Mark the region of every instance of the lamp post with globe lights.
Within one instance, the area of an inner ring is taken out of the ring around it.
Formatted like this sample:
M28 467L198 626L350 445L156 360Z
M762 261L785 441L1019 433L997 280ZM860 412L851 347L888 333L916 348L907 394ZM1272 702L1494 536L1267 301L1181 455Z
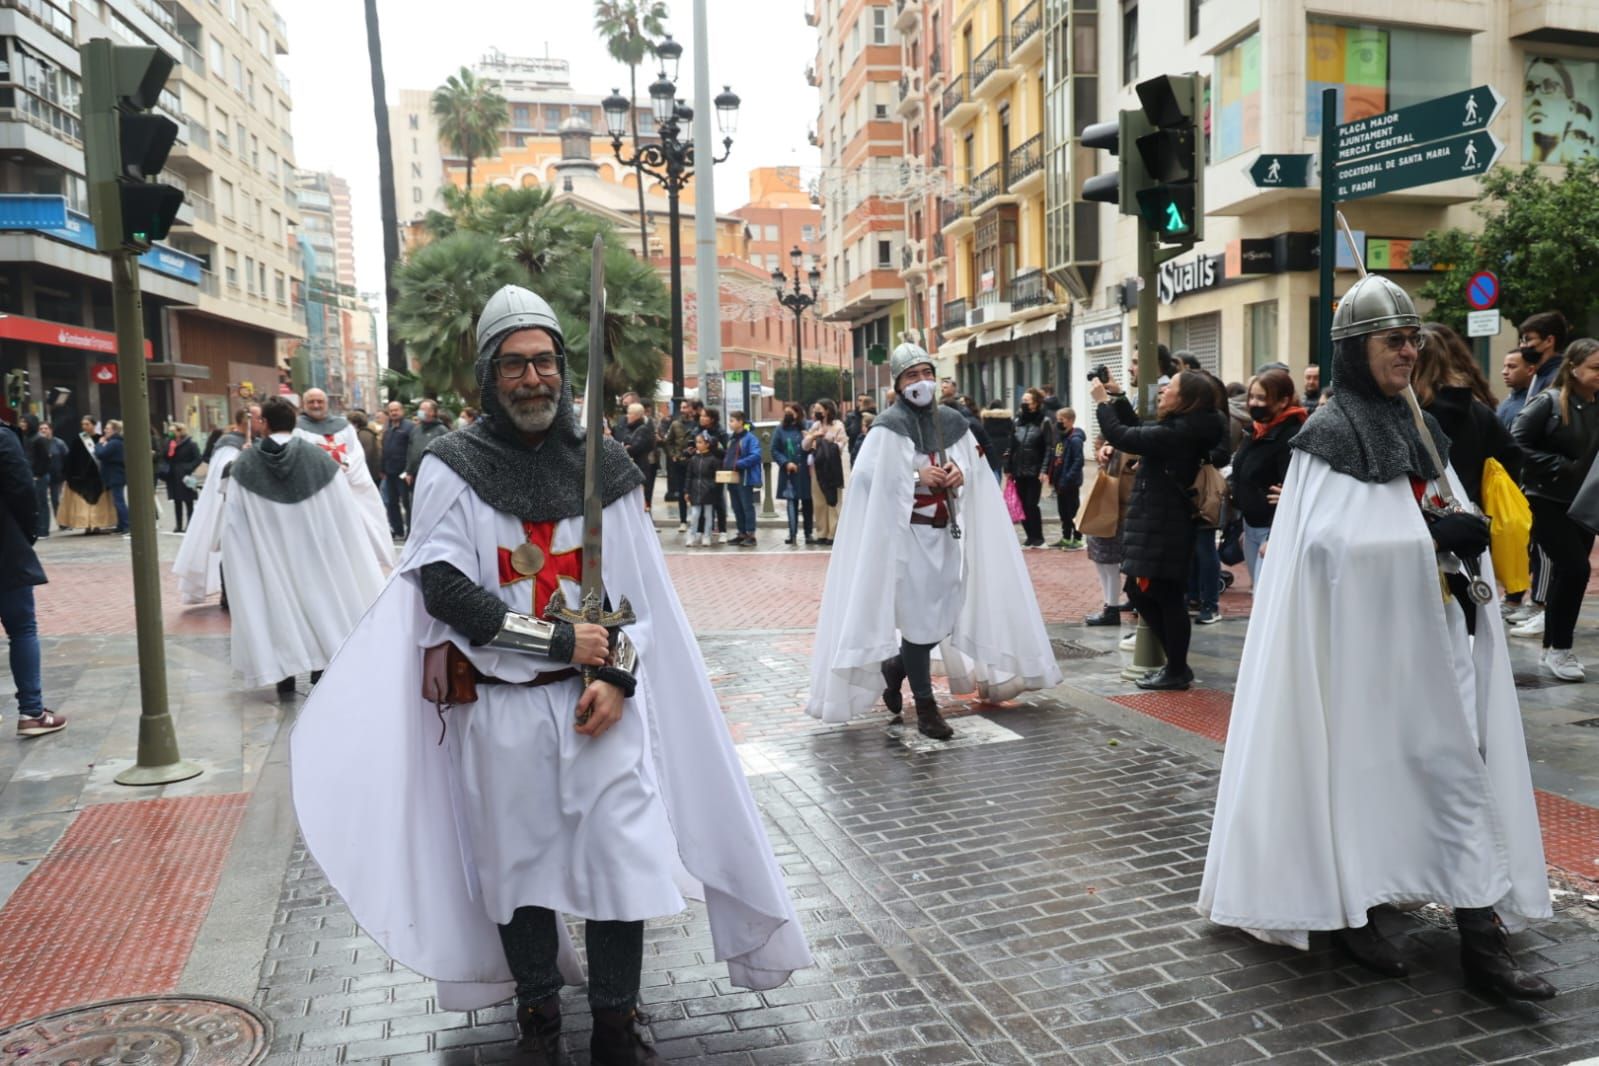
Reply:
M683 47L668 35L657 50L663 66L656 81L648 88L659 139L634 145L631 154L623 155L623 139L632 105L617 89L601 103L617 161L651 175L663 185L668 195L672 364L672 410L678 410L684 397L684 352L679 195L692 177L696 161L692 137L685 138L694 110L677 98L677 73ZM710 161L717 164L728 159L735 132L740 98L727 87L713 100L723 140L724 153ZM641 252L646 258L650 252L646 246Z
M790 279L780 270L773 270L771 277L779 302L795 314L795 371L791 378L789 402L804 404L802 379L803 375L802 322L804 311L817 303L821 275L819 268L813 263L807 275L809 294L801 291L801 269L803 254L799 246L795 245L789 254L793 272L791 292L785 288Z

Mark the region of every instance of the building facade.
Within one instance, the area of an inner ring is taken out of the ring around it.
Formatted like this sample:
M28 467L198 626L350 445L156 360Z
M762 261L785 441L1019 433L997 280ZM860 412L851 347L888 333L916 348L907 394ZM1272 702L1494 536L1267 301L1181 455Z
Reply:
M299 234L306 283L304 293L307 322L307 341L295 352L293 365L296 391L312 386L326 390L333 410L372 409L378 399L378 380L370 345L373 317L372 307L357 290L355 280L353 223L348 182L329 172L298 171L293 184L302 219Z
M765 167L752 170L749 177L749 202L730 213L746 222L749 262L770 274L774 270L792 273L791 252L798 247L802 255L802 274L814 263L820 265L825 252L821 236L822 212L804 188L798 167Z

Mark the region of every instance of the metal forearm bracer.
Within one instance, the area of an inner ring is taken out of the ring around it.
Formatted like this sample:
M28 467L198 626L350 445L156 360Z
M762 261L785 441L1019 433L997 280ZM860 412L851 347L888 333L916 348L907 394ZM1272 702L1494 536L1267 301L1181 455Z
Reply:
M636 647L622 628L613 629L611 643L612 663L599 669L596 673L596 679L605 681L617 687L626 698L632 698L636 689L638 655Z
M507 610L499 630L489 642L487 646L527 653L559 662L570 662L575 647L575 631L569 623L540 619Z

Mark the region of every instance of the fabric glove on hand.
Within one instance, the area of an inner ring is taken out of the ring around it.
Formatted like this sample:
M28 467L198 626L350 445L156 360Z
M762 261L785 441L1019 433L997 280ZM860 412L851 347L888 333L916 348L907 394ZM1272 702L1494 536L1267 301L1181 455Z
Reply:
M1488 549L1490 542L1490 526L1487 518L1462 512L1456 512L1435 517L1429 516L1430 533L1439 550L1452 553L1462 560L1475 559Z

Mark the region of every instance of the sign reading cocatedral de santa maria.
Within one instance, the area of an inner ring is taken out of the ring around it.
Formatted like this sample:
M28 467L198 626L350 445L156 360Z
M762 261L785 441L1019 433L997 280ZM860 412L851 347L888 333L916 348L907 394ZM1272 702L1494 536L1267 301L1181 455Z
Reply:
M1504 146L1491 132L1479 131L1464 136L1423 144L1415 148L1337 165L1330 186L1331 197L1338 202L1356 200L1456 178L1474 176L1486 172L1498 158Z
M1219 255L1202 255L1183 262L1171 261L1161 265L1157 280L1157 294L1161 304L1170 304L1181 296L1215 287L1224 279L1223 257Z
M1342 163L1401 150L1485 128L1503 107L1504 98L1488 84L1475 88L1339 125L1336 130L1336 162Z

